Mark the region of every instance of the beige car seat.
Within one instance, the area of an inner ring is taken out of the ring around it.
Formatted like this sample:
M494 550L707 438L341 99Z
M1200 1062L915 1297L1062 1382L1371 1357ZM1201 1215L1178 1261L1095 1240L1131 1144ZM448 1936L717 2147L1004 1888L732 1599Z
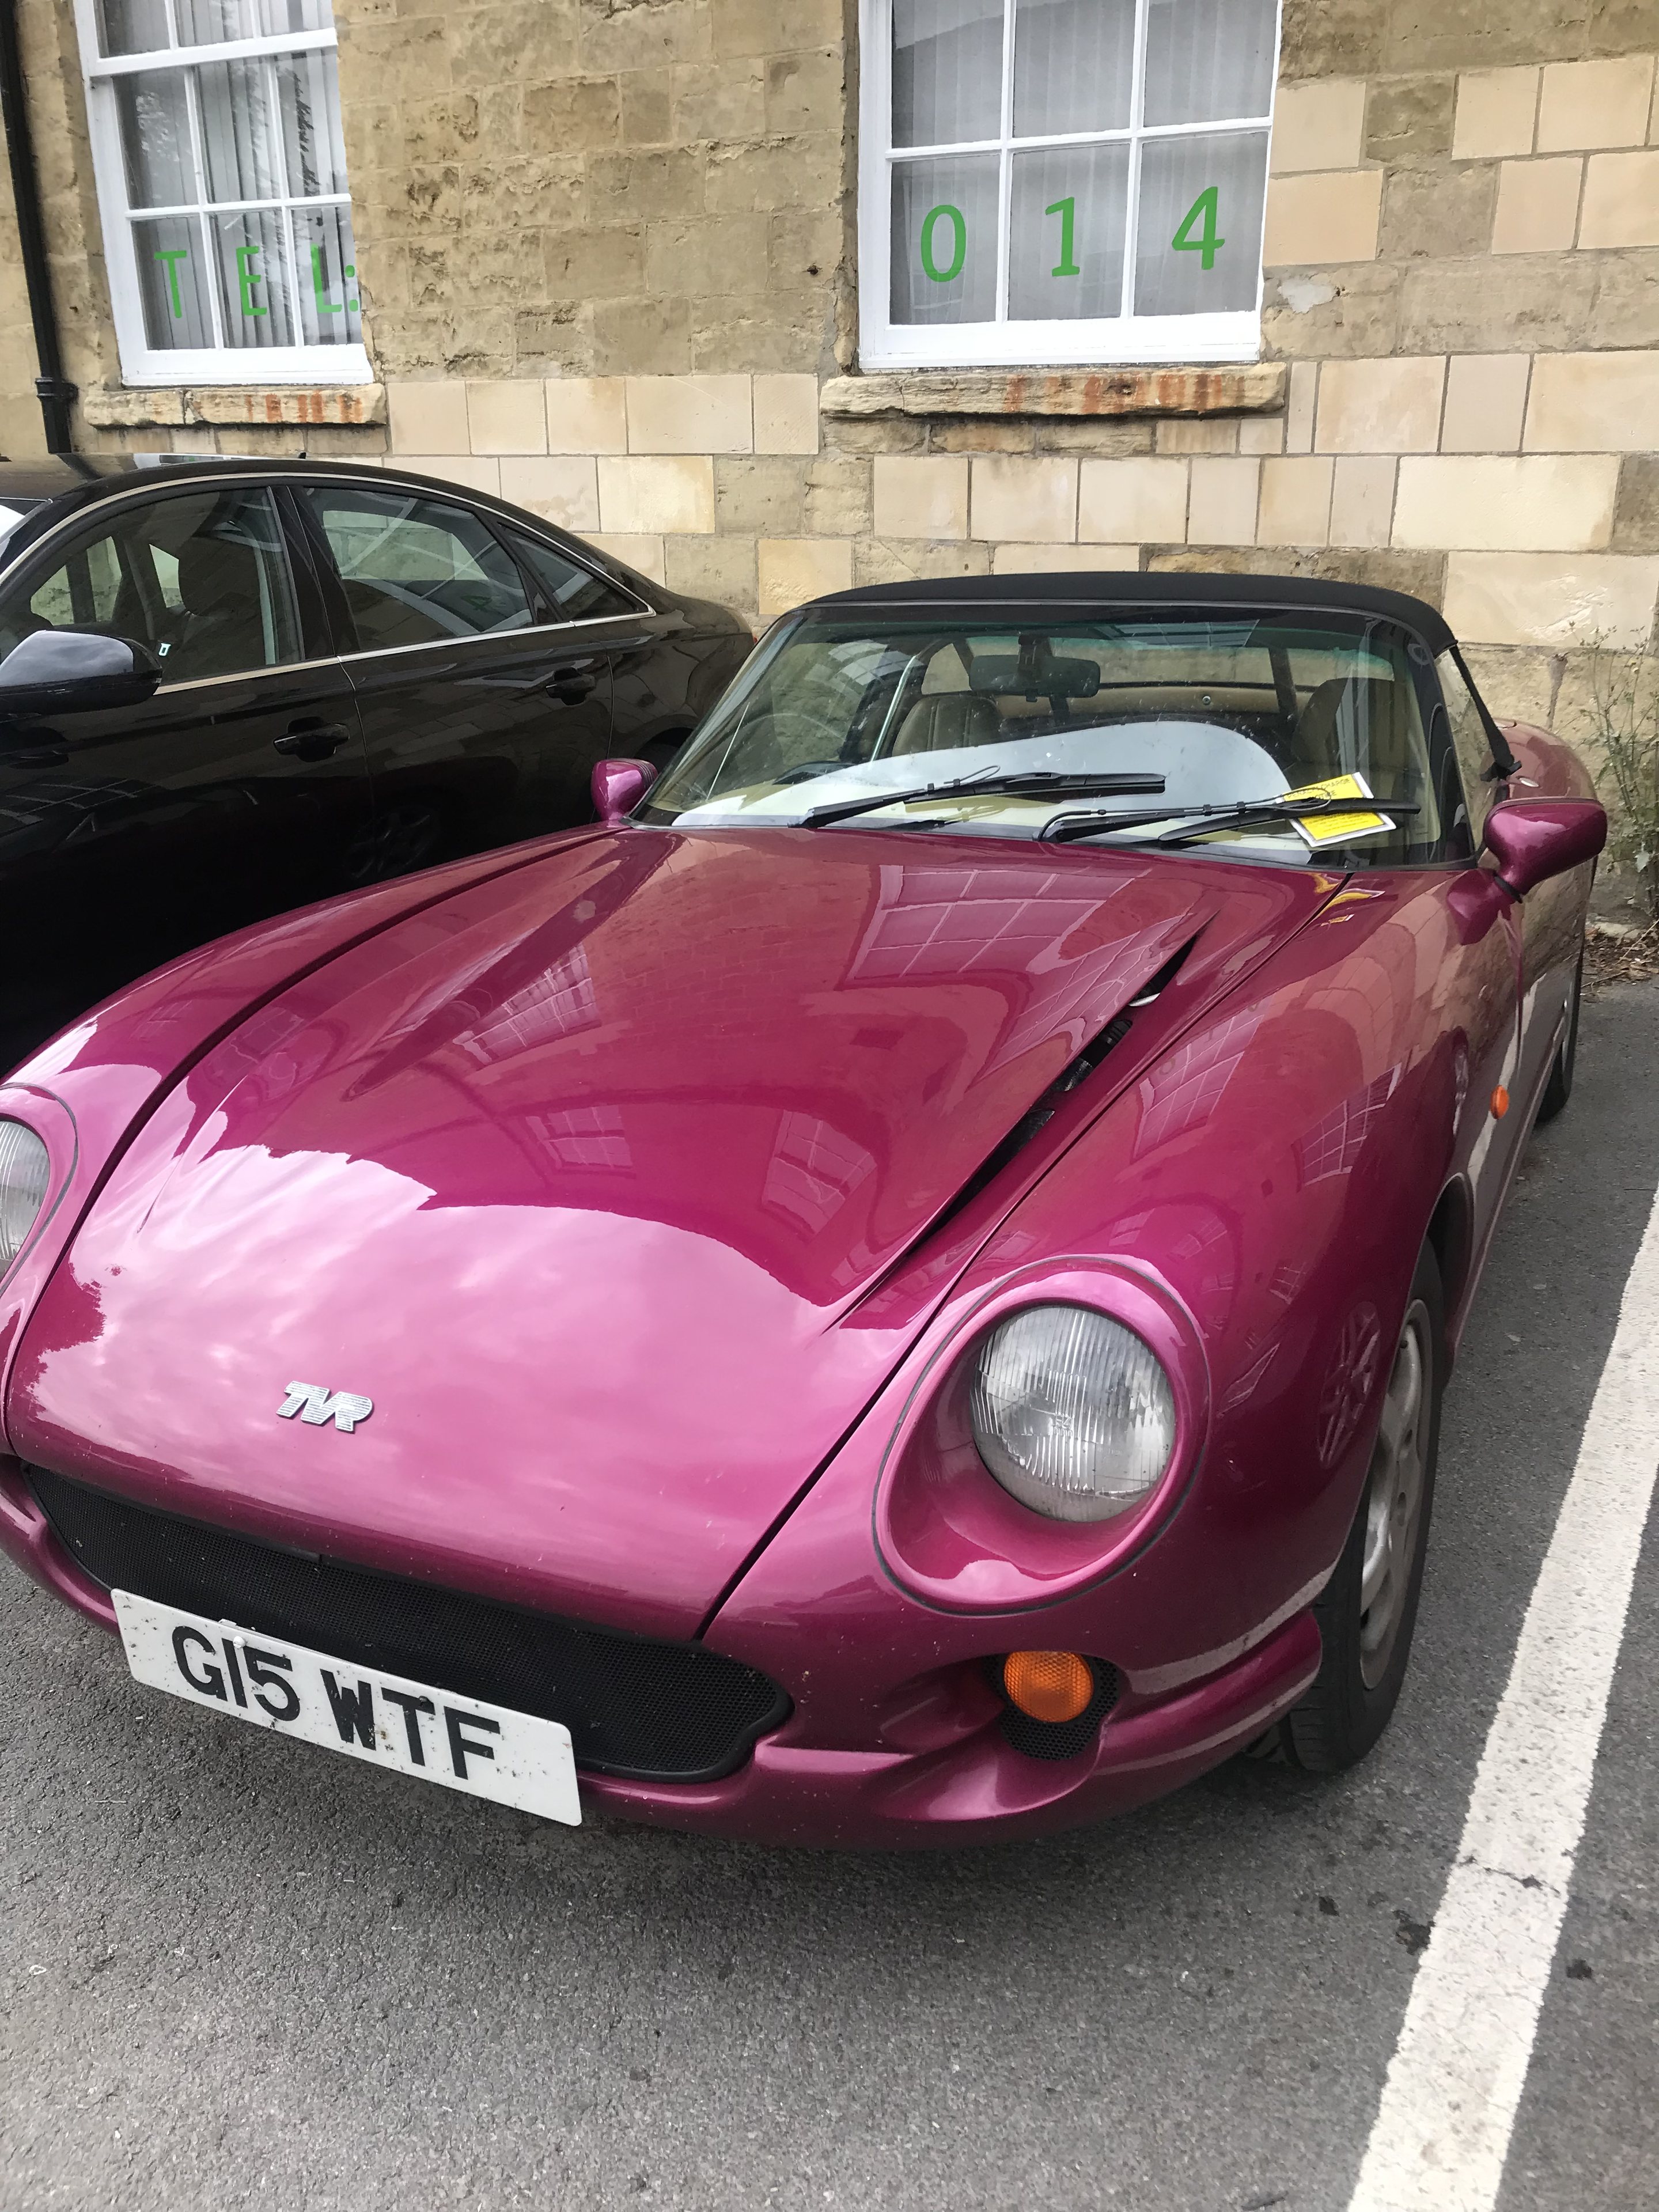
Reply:
M895 757L994 744L1004 734L1003 720L989 698L967 692L951 692L923 696L904 716L890 750Z
M1336 678L1318 684L1300 713L1293 740L1280 763L1293 787L1356 770L1364 775L1374 793L1403 798L1417 796L1419 763L1412 744L1411 696L1407 686L1387 679Z

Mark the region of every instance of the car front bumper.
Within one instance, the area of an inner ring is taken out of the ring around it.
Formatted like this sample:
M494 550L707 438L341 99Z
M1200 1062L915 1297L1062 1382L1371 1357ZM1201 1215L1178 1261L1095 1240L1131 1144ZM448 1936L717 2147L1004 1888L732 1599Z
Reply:
M792 1578L790 1543L766 1554L712 1625L708 1644L761 1668L791 1692L793 1711L732 1772L701 1783L641 1781L582 1771L580 1793L589 1809L653 1824L773 1844L887 1849L1028 1838L1092 1822L1165 1794L1245 1747L1297 1701L1318 1670L1322 1641L1310 1604L1293 1607L1210 1665L1117 1668L1121 1693L1088 1747L1067 1758L1036 1758L1009 1741L993 1675L999 1650L1071 1643L1111 1662L1112 1605L1099 1595L1036 1616L942 1615L919 1606L882 1576L836 1573L834 1536L820 1527L816 1587L781 1604L775 1577ZM117 1626L109 1593L60 1543L16 1461L0 1461L0 1546L42 1586L112 1633Z
M867 1848L945 1846L1035 1837L1099 1820L1164 1795L1241 1751L1294 1705L1311 1682L1320 1665L1321 1639L1311 1609L1304 1609L1243 1657L1194 1686L1160 1700L1121 1706L1108 1717L1092 1748L1070 1759L1036 1759L1009 1744L995 1716L956 1742L921 1752L825 1748L789 1741L790 1726L758 1743L745 1766L713 1784L669 1788L583 1776L583 1795L597 1809L643 1821L769 1843Z

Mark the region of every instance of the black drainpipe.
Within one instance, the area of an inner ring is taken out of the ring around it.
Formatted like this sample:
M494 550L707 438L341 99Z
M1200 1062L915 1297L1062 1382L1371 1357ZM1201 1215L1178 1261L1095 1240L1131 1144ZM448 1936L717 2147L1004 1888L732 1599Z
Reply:
M16 21L16 0L0 0L0 112L7 142L12 190L39 369L35 386L43 414L46 449L53 454L70 452L70 409L77 388L64 379L28 118Z

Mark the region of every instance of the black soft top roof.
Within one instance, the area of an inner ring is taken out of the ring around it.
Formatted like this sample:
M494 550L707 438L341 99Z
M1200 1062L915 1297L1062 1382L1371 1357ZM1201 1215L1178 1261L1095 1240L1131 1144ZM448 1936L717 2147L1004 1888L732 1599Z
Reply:
M1222 608L1249 612L1303 611L1376 617L1401 624L1437 653L1454 643L1453 635L1437 611L1414 597L1379 587L1285 575L1120 572L1104 570L913 580L856 588L814 599L804 611L891 608L1038 609L1060 614L1086 609L1098 616Z

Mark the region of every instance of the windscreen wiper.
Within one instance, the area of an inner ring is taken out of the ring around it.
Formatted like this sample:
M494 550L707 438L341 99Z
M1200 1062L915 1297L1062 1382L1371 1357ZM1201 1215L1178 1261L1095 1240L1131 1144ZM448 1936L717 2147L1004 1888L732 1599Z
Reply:
M1423 811L1418 804L1372 799L1352 794L1337 797L1267 799L1219 805L1168 807L1154 811L1098 810L1055 816L1037 833L1040 842L1070 842L1112 830L1147 827L1167 822L1182 825L1148 842L1170 847L1200 838L1226 827L1335 814L1381 813L1389 816L1413 816Z
M988 772L923 787L874 793L830 803L808 811L793 826L815 828L884 807L939 798L990 793L1037 799L1060 796L1153 795L1166 789L1165 776L1149 773L1086 774L1033 769Z

